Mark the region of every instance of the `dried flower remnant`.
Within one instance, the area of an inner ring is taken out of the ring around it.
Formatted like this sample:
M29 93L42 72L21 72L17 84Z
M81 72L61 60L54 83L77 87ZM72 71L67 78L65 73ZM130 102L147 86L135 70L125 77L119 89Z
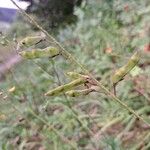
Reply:
M14 86L9 89L8 90L9 93L13 93L16 89L16 87Z
M144 51L146 52L150 52L150 43L144 46Z
M129 4L125 4L124 6L124 10L125 12L129 12L130 8L129 9Z
M112 53L112 48L111 47L107 47L105 50L105 53L109 54Z

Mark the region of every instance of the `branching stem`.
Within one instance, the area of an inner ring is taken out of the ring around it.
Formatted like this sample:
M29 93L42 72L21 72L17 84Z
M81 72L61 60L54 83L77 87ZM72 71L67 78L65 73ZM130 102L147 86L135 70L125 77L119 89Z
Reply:
M26 16L30 22L34 25L45 34L50 41L54 43L54 45L58 47L61 53L64 57L72 62L73 62L81 68L83 72L89 76L104 92L106 94L112 99L120 104L120 105L131 113L140 120L142 121L149 126L150 126L150 123L149 123L138 114L131 108L126 104L123 102L110 91L97 80L96 80L90 72L81 64L67 51L65 49L62 45L45 30L29 15L17 5L14 1L15 0L11 0L11 1L20 11L23 15L24 16Z

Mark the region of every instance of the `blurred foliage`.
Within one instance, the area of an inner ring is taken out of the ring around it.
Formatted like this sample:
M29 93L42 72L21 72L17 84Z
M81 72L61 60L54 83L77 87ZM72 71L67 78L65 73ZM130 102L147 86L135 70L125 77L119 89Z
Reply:
M133 116L123 109L115 102L102 93L95 93L85 97L75 98L70 98L63 96L46 98L44 94L48 89L52 89L60 84L66 83L71 80L64 75L69 71L75 71L83 73L82 70L72 63L66 61L63 57L58 57L54 59L37 59L33 61L25 60L15 68L11 69L10 74L6 75L6 80L0 84L1 99L0 112L1 117L0 124L0 143L1 149L26 149L30 150L39 149L56 149L60 150L73 149L70 142L73 141L73 145L79 149L89 149L120 150L127 149L131 150L142 149L148 150L150 147L150 142L149 127L140 121L134 118ZM149 16L150 10L149 0L126 0L128 1L120 0L95 0L93 1L89 0L87 4L82 3L80 8L75 8L75 13L78 17L78 23L59 30L55 36L87 69L111 91L112 87L110 80L111 76L117 68L124 65L132 54L135 48L142 48L148 56L150 50L146 47L149 43L149 30L150 26L148 23L150 20ZM145 119L150 123L150 79L149 75L150 71L150 60L142 57L138 66L117 85L117 96L123 101L139 113ZM59 136L48 126L53 126L61 136ZM64 137L71 141L62 141Z
M37 20L39 21L42 26L43 26L48 30L55 28L63 24L68 24L73 22L77 19L75 15L74 14L74 9L76 6L80 6L82 2L82 0L47 0L38 0L40 1L34 0L22 0L30 3L26 11L31 14L36 15Z

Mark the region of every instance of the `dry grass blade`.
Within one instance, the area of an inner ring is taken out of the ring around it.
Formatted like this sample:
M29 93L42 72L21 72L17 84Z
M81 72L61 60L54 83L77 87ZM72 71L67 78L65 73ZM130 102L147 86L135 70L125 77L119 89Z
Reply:
M46 121L42 118L37 115L36 114L31 108L30 110L29 110L31 114L42 122L46 125L47 125L49 129L53 131L61 140L69 145L74 149L78 149L77 148L73 142L68 139L63 135L56 129L51 125L48 124L47 121Z
M32 115L45 124L48 128L48 129L53 131L56 135L57 136L61 139L60 140L69 145L74 149L78 149L77 148L76 144L72 141L68 139L63 135L56 129L55 128L54 126L49 124L47 121L40 117L31 109L29 109L29 111ZM10 105L15 109L13 110L16 110L19 114L23 115L21 111L13 104ZM30 122L30 119L29 121L27 117L24 117L27 122ZM40 134L42 135L41 132Z

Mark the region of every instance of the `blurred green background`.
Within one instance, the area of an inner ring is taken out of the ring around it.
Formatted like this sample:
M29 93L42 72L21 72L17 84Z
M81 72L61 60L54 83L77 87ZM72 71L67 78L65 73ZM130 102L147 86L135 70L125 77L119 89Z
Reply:
M145 150L150 150L150 128L142 122L133 117L133 115L128 112L117 103L113 101L106 95L102 93L93 93L84 97L72 98L62 95L55 97L45 97L44 93L53 88L70 81L70 79L64 74L69 71L74 71L85 74L81 68L59 56L53 59L48 58L31 60L23 59L16 54L16 46L18 41L27 36L43 35L39 30L28 22L26 17L22 17L19 13L16 18L5 33L1 32L0 43L1 43L0 50L1 55L0 58L0 121L0 149L5 150L70 150L75 149L84 150L136 150L140 149ZM105 86L112 91L112 85L110 79L116 69L124 65L133 53L136 48L143 50L146 56L150 56L150 4L149 0L76 0L63 0L51 0L41 1L31 0L29 5L26 11L44 28L52 35L82 64ZM142 116L147 121L150 123L150 59L144 56L135 68L117 86L117 96ZM41 43L41 48L49 43Z

